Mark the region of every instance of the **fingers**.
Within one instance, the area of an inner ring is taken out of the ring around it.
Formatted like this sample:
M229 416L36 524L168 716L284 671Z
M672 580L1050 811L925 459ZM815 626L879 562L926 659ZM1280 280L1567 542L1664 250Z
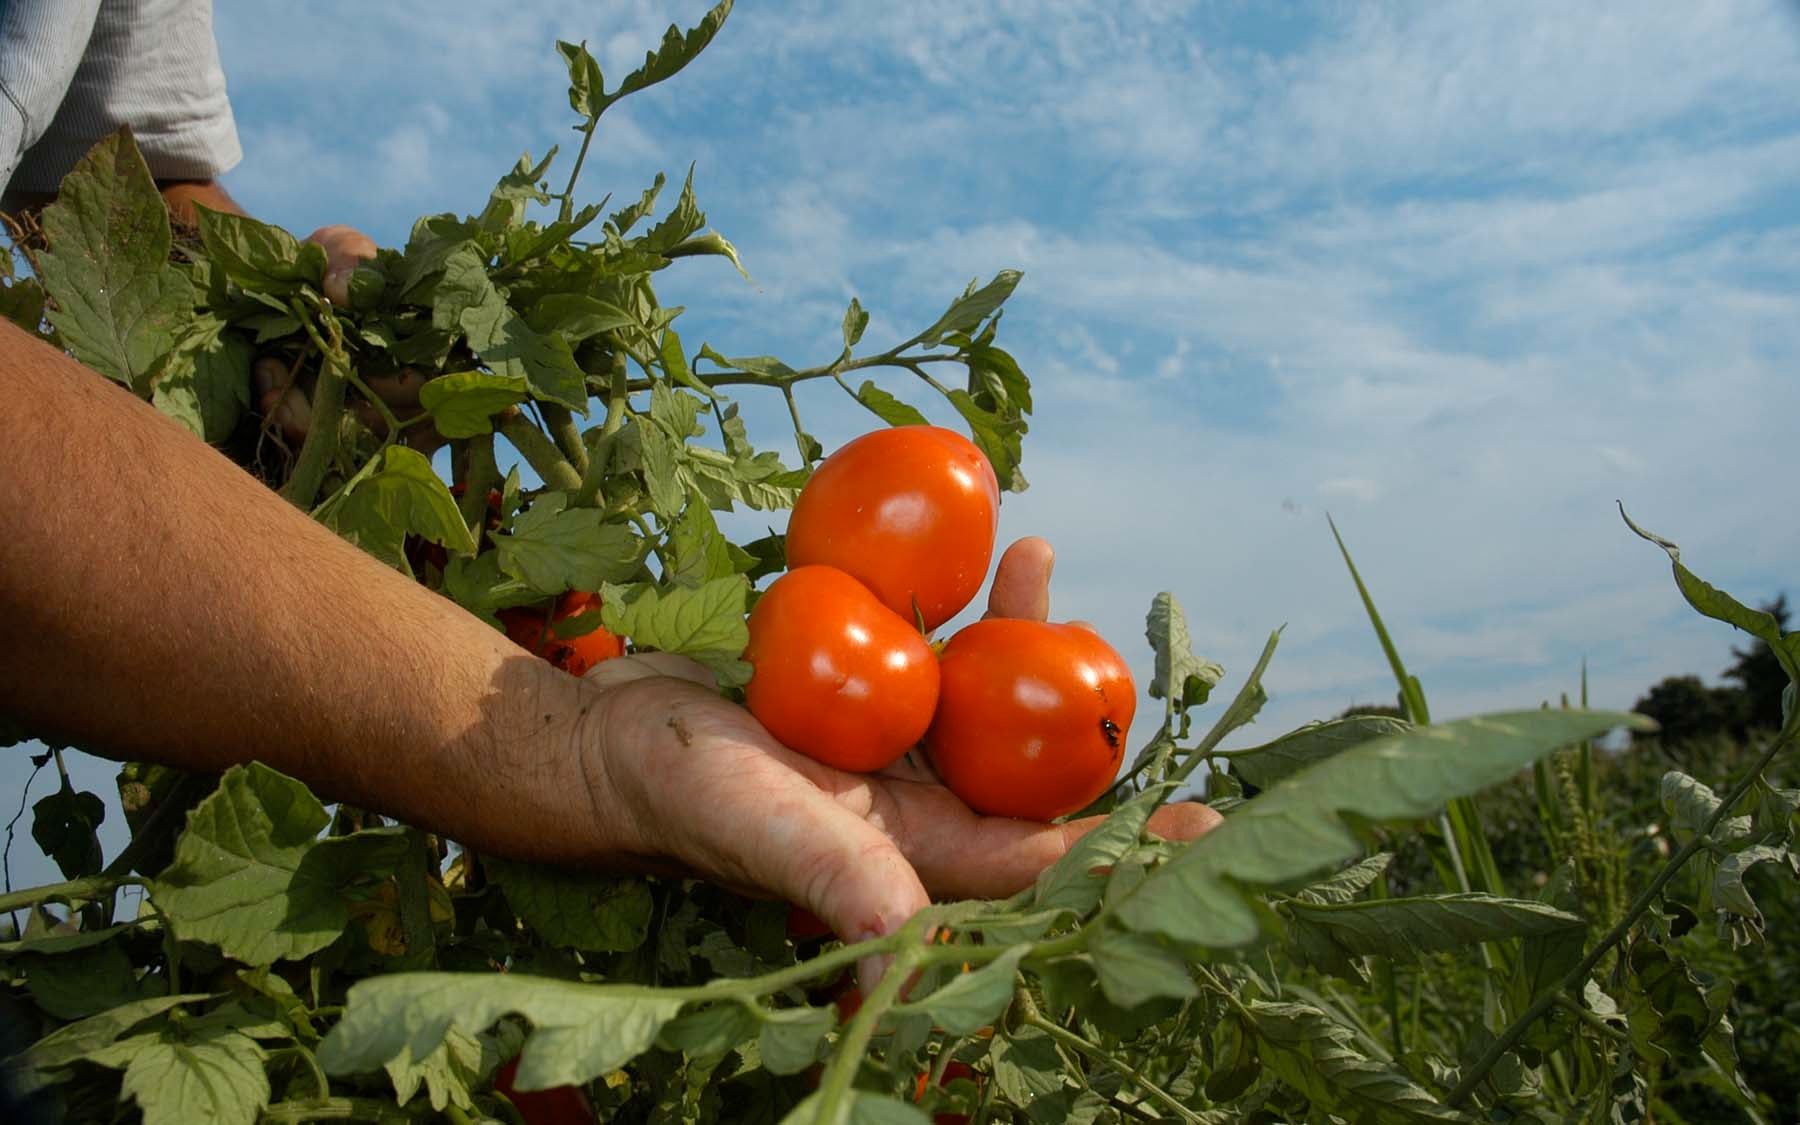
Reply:
M896 780L890 783L899 805L892 830L925 886L935 898L1003 898L1031 884L1042 870L1059 860L1076 841L1103 822L1102 816L1054 825L1015 819L978 816L942 786L911 784ZM1148 830L1169 840L1193 840L1218 824L1220 815L1205 805L1190 802L1166 806L1152 815Z
M341 308L349 304L348 285L350 277L359 263L375 258L377 248L368 236L349 226L339 224L321 227L305 240L324 247L327 255L327 264L321 287L328 300Z
M1032 536L1020 539L1008 547L998 563L991 587L987 617L1020 618L1041 621L1047 620L1049 613L1049 586L1055 558L1051 545L1043 538Z
M610 795L602 804L620 808L641 853L666 856L707 877L728 884L759 888L815 913L848 942L890 934L931 900L895 840L856 811L866 805L870 780L821 765L783 748L742 708L717 697L704 670L670 654L643 654L599 664L584 681L606 689L595 718L599 744L582 748ZM840 799L849 791L862 791L863 799Z
M687 680L709 687L714 686L714 677L704 666L688 658L673 653L649 652L634 654L600 662L587 672L585 680L604 686L614 686L636 680L662 676Z
M290 446L298 446L304 439L311 422L310 401L303 389L297 385L293 372L276 356L263 356L253 364L253 384L256 395L257 410Z

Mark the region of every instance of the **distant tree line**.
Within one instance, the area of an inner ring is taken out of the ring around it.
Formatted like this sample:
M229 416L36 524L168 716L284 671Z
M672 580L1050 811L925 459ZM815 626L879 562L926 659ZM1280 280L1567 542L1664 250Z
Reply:
M1734 662L1722 671L1723 686L1709 687L1696 675L1671 676L1655 684L1633 705L1633 709L1657 721L1662 728L1658 736L1666 747L1725 735L1740 742L1753 730L1775 730L1781 726L1781 699L1787 678L1768 643L1757 638L1748 648L1732 648ZM1759 608L1774 617L1784 635L1788 632L1789 610L1785 593Z

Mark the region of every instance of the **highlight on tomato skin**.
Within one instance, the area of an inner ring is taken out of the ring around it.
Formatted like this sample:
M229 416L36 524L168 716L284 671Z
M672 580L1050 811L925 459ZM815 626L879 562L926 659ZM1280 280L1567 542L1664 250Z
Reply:
M856 772L876 771L894 762L919 741L930 723L939 693L939 668L934 652L914 626L881 604L867 588L837 568L815 565L795 568L778 578L756 602L748 621L749 640L744 656L754 669L744 697L750 711L782 745L836 768Z
M977 446L957 432L935 426L909 425L870 432L848 442L817 466L797 500L785 536L790 567L818 564L834 566L862 581L887 608L929 632L967 606L985 582L998 529L999 485L991 464Z
M1079 810L1101 795L1118 775L1136 705L1136 687L1124 660L1097 634L1082 626L1012 619L991 619L972 624L953 636L940 654L940 699L925 745L932 764L945 784L976 812L1046 821Z

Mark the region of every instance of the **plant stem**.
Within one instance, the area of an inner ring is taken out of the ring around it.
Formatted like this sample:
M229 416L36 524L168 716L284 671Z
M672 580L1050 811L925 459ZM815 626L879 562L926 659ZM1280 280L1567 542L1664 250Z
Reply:
M287 482L281 490L282 497L303 510L309 510L327 471L335 460L338 449L349 363L335 319L328 311L324 311L322 323L331 338L329 345L320 334L320 323L296 300L290 306L321 354L321 365L311 402L311 418L306 438Z
M509 407L500 416L500 431L532 467L548 487L569 492L579 491L582 483L581 477L546 435L516 407Z
M1619 943L1691 857L1711 843L1710 836L1778 754L1800 734L1800 728L1794 728L1774 740L1755 765L1721 801L1707 821L1667 863L1624 914L1583 959L1506 1028L1451 1092L1445 1103L1454 1108L1465 1102L1484 1078L1535 1021L1557 1002L1559 995L1577 985Z
M1015 1002L1019 1003L1023 1014L1022 1023L1041 1031L1092 1061L1119 1074L1145 1093L1149 1098L1174 1113L1180 1120L1199 1123L1204 1120L1143 1074L1086 1039L1045 1018L1038 1009L1026 990L1018 989L1015 993Z
M500 479L495 453L493 434L489 432L468 440L466 448L467 456L467 469L463 482L464 492L458 502L459 514L470 531L479 551L482 536L486 528L489 491L498 486Z
M802 467L811 467L812 458L804 440L804 429L799 416L797 405L791 384L783 383L781 388L795 431L797 449L801 457Z
M602 431L603 435L609 436L617 432L622 427L629 408L629 394L634 390L628 377L627 358L623 351L615 350L612 357L610 385L607 408ZM641 390L649 390L651 385L647 380Z
M556 444L578 473L586 474L588 456L579 430L569 409L556 404L539 403L539 407L549 431Z
M130 885L146 886L148 881L134 876L111 878L104 876L90 876L84 878L36 887L0 895L0 914L53 902L71 904L101 901L119 887Z
M896 933L901 947L879 984L867 998L841 1036L835 1056L827 1067L820 1084L819 1120L837 1121L843 1113L842 1106L880 1018L893 1006L906 983L924 961L923 924L921 916L916 916Z
M372 1098L332 1097L320 1100L289 1100L268 1105L262 1109L258 1121L266 1125L297 1125L304 1122L324 1121L410 1122L413 1118L390 1102Z
M597 113L587 119L583 128L583 136L572 171L566 186L560 197L559 221L566 222L571 219L573 212L573 192L582 169L601 115ZM600 96L600 91L595 91L595 96Z

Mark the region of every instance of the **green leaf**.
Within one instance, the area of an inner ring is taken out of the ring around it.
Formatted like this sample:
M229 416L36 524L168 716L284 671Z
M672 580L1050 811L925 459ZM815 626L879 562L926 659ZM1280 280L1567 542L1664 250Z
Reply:
M145 1125L190 1125L195 1122L241 1123L252 1125L269 1101L271 1090L264 1067L264 1051L254 1040L236 1031L220 1030L204 1036L178 1039L172 1031L156 1041L143 1043L134 1050L124 1075L121 1093L139 1104Z
M1320 905L1342 904L1352 902L1384 874L1393 858L1392 853L1383 852L1363 859L1318 882L1313 883L1295 892L1295 897L1302 902Z
M639 248L657 254L666 254L704 225L705 217L698 207L693 188L694 165L690 164L682 189L675 207L659 222L638 240Z
M498 551L484 551L473 559L454 557L449 560L444 572L443 594L472 613L489 618L499 609L541 602L546 593L500 570Z
M469 371L446 374L427 381L420 390L419 403L432 415L436 428L445 438L454 439L475 437L493 432L492 417L508 407L526 401L530 394L523 376L505 376L482 371Z
M38 1040L20 1058L34 1088L51 1079L47 1073L73 1064L108 1046L143 1023L181 1005L198 1005L213 999L216 993L185 993L144 999L123 1004L62 1027Z
M871 380L863 383L856 393L856 400L891 426L918 425L928 425L929 421L920 411L889 394Z
M1647 720L1621 713L1570 710L1520 712L1485 716L1421 728L1372 740L1292 775L1267 790L1156 872L1117 907L1117 916L1134 930L1164 935L1179 942L1211 948L1232 948L1257 940L1260 918L1246 896L1254 888L1287 886L1357 856L1362 851L1345 815L1380 821L1412 819L1430 815L1450 799L1504 780L1530 761L1558 747L1623 726L1642 729Z
M1080 837L1057 862L1039 873L1032 902L1039 908L1065 909L1084 915L1099 903L1106 885L1105 878L1095 872L1113 865L1138 845L1150 816L1177 787L1173 784L1162 784L1148 788L1119 807L1098 827Z
M1667 771L1660 780L1660 805L1669 818L1671 831L1677 842L1683 844L1695 836L1718 810L1722 800L1711 787L1679 771ZM1729 847L1747 842L1753 829L1753 817L1746 815L1724 817L1713 827L1710 838L1722 846Z
M169 354L162 369L153 378L152 404L161 412L177 420L202 440L215 444L228 440L250 402L251 365L254 350L248 338L227 330L226 320L209 315L196 318L186 335Z
M1800 631L1783 635L1778 620L1769 613L1751 609L1692 573L1680 560L1680 550L1677 544L1645 530L1630 519L1620 504L1620 515L1634 533L1664 549L1670 559L1677 586L1690 605L1702 615L1732 625L1767 643L1791 682L1800 683Z
M38 256L39 277L55 306L47 316L71 354L86 365L140 393L192 319L196 293L186 276L169 261L172 236L166 207L128 129L122 129L99 142L64 179L57 200L44 209L41 221L48 245Z
M1035 1027L1026 1026L1007 1036L996 1036L991 1052L995 1082L999 1093L1016 1106L1028 1108L1038 1099L1056 1095L1063 1087L1063 1073L1070 1067L1048 1034Z
M38 334L42 326L47 296L41 283L37 278L10 279L0 290L0 315L29 332Z
M817 1125L829 1121L831 1125L926 1125L931 1119L913 1104L868 1091L852 1088L846 1092L844 1100L840 1105L841 1112L836 1118L828 1119L822 1116L822 1095L815 1091L781 1118L780 1125Z
M1103 924L1088 930L1088 947L1099 982L1109 1000L1123 1008L1134 1008L1159 998L1188 999L1198 994L1198 987L1191 978L1186 959L1178 952L1160 942L1149 933L1133 933L1119 926Z
M1023 275L1017 270L1002 270L987 284L978 288L973 280L962 296L953 302L932 326L915 338L916 342L928 346L933 346L943 341L946 336L954 332L972 333L1010 297Z
M558 291L539 298L526 313L527 323L538 333L558 335L571 344L611 331L637 326L637 320L618 306L587 294Z
M732 9L733 0L720 0L695 27L684 33L672 23L665 32L661 46L657 49L646 53L644 64L626 77L615 92L604 100L607 106L626 96L672 77L701 53L717 33Z
M685 1013L664 1025L658 1041L661 1047L684 1052L695 1057L720 1056L759 1034L762 1022L762 1012L739 1001L725 1001Z
M853 348L861 339L870 321L870 315L860 304L859 300L853 297L843 317L842 331L846 352Z
M752 280L742 263L736 247L728 240L716 232L709 232L688 238L665 252L669 259L702 256L717 256L727 258L746 281Z
M751 456L733 456L716 450L690 445L676 470L684 490L700 492L714 510L730 510L736 501L758 510L774 510L792 507L805 480L804 472L791 472L782 465L777 454L767 451Z
M39 1008L60 1020L70 1021L84 1018L116 1006L159 995L167 989L162 977L147 975L140 980L131 961L118 942L110 941L50 956L44 943L34 943L45 952L24 954L16 962L25 971L27 987ZM100 932L115 936L124 928L120 927Z
M1165 591L1156 595L1147 617L1147 637L1155 654L1155 669L1149 687L1151 697L1173 700L1176 708L1182 711L1206 703L1212 689L1224 675L1224 668L1218 663L1197 658L1192 651L1192 641L1183 611L1173 594Z
M441 1114L450 1104L465 1109L475 1108L471 1091L482 1075L506 1061L490 1037L473 1035L453 1025L438 1046L421 1058L390 1059L385 1067L394 1086L396 1102L404 1107L415 1095L422 1082L427 1087L427 1102Z
M1415 959L1425 953L1507 938L1540 936L1585 927L1585 920L1542 903L1472 893L1340 903L1288 902L1281 908L1298 930L1310 930L1335 952L1347 957L1374 956Z
M344 1075L371 1071L395 1059L422 1059L443 1042L454 1025L468 1031L485 1030L510 1012L524 1016L534 1026L525 1043L516 1080L519 1089L537 1089L566 1084L582 1084L625 1065L651 1046L662 1026L677 1015L686 1001L667 992L632 985L594 985L509 973L432 973L396 973L362 980L350 987L343 1017L322 1042L316 1057L328 1073Z
M1023 420L1014 415L1002 415L991 412L976 404L966 390L952 389L946 397L969 424L974 442L989 459L1002 490L1022 493L1028 485L1020 469L1022 437L1027 428Z
M242 215L198 207L199 232L208 256L224 270L227 277L242 287L265 294L285 296L307 287L319 289L327 263L326 251L315 243L300 243L281 228Z
M1743 882L1749 869L1761 863L1774 863L1791 877L1800 877L1800 857L1787 848L1758 844L1733 853L1720 860L1714 872L1711 887L1711 897L1715 907L1742 917L1758 935L1763 930L1764 918Z
M65 781L63 787L33 804L32 837L45 854L54 860L66 879L73 879L98 873L103 863L101 848L96 831L105 818L105 805L101 798L90 792L72 790Z
M392 871L399 858L401 836L387 832L368 832L318 841L331 817L304 785L257 762L227 770L218 790L196 807L177 846L175 862L152 883L152 898L179 939L207 942L252 967L307 956L334 942L349 922L349 910L340 889L352 880Z
M404 539L410 534L435 542L458 554L473 555L477 546L449 490L423 454L403 445L388 445L363 471L345 492L319 512L319 520L349 541L391 565L405 570Z
M517 863L484 855L483 868L501 888L515 914L547 943L588 952L625 952L638 948L645 940L655 904L647 884L640 878L602 876L529 863Z
M992 409L1030 413L1033 407L1029 381L1010 353L992 345L972 344L967 349L967 361L970 373L970 391L980 404Z
M541 183L558 150L553 145L541 161L534 164L528 152L522 155L511 170L498 180L478 221L480 228L490 234L514 234L523 228L529 203L546 204L550 198Z
M729 542L719 531L715 520L702 497L691 496L681 514L670 529L668 537L670 560L668 580L677 585L696 588L711 580L731 577L742 570ZM753 566L755 560L745 554L744 561Z
M894 1013L898 1016L916 1013L927 1013L935 1025L952 1035L970 1035L983 1027L995 1024L1013 998L1015 981L1020 961L1034 948L1028 944L1021 944L1007 950L997 958L971 972L959 973L929 995L917 1000L895 1006Z
M558 40L555 48L566 64L570 83L568 94L571 108L585 118L595 118L604 110L604 77L600 66L587 49L585 41L579 44Z
M542 495L515 522L512 534L493 536L500 569L545 596L569 590L596 591L605 583L626 581L636 575L646 547L629 524L605 522L601 512L588 508L564 509L565 498L559 494Z
M1402 733L1413 727L1405 720L1379 715L1358 715L1322 722L1310 723L1268 743L1222 755L1229 760L1233 772L1252 785L1265 789L1299 770L1378 737Z
M1397 1121L1466 1121L1465 1116L1446 1106L1404 1072L1367 1057L1356 1049L1354 1033L1311 1005L1253 1000L1248 1006L1263 1063L1285 1082L1313 1102L1314 1113L1333 1112L1354 1120Z
M723 686L740 686L749 681L750 667L740 658L749 640L745 617L749 583L739 574L707 581L696 587L608 587L603 593L603 620L608 630L631 639L638 647L684 654L709 668Z
M800 1007L761 1012L762 1023L758 1035L758 1049L764 1066L773 1073L780 1075L796 1074L808 1068L821 1057L820 1049L826 1036L836 1024L834 1010L828 1007Z
M585 376L576 363L568 340L553 334L540 334L512 309L505 297L495 288L480 253L465 244L447 255L433 304L433 323L437 328L460 329L483 364L502 377L523 380L533 397L585 413L587 401Z
M1702 982L1684 960L1652 942L1645 940L1634 943L1625 959L1632 977L1626 991L1630 998L1626 1013L1634 1046L1646 1057L1662 1061L1691 1059L1724 1014L1731 992L1730 982L1717 982L1722 986L1716 992Z

